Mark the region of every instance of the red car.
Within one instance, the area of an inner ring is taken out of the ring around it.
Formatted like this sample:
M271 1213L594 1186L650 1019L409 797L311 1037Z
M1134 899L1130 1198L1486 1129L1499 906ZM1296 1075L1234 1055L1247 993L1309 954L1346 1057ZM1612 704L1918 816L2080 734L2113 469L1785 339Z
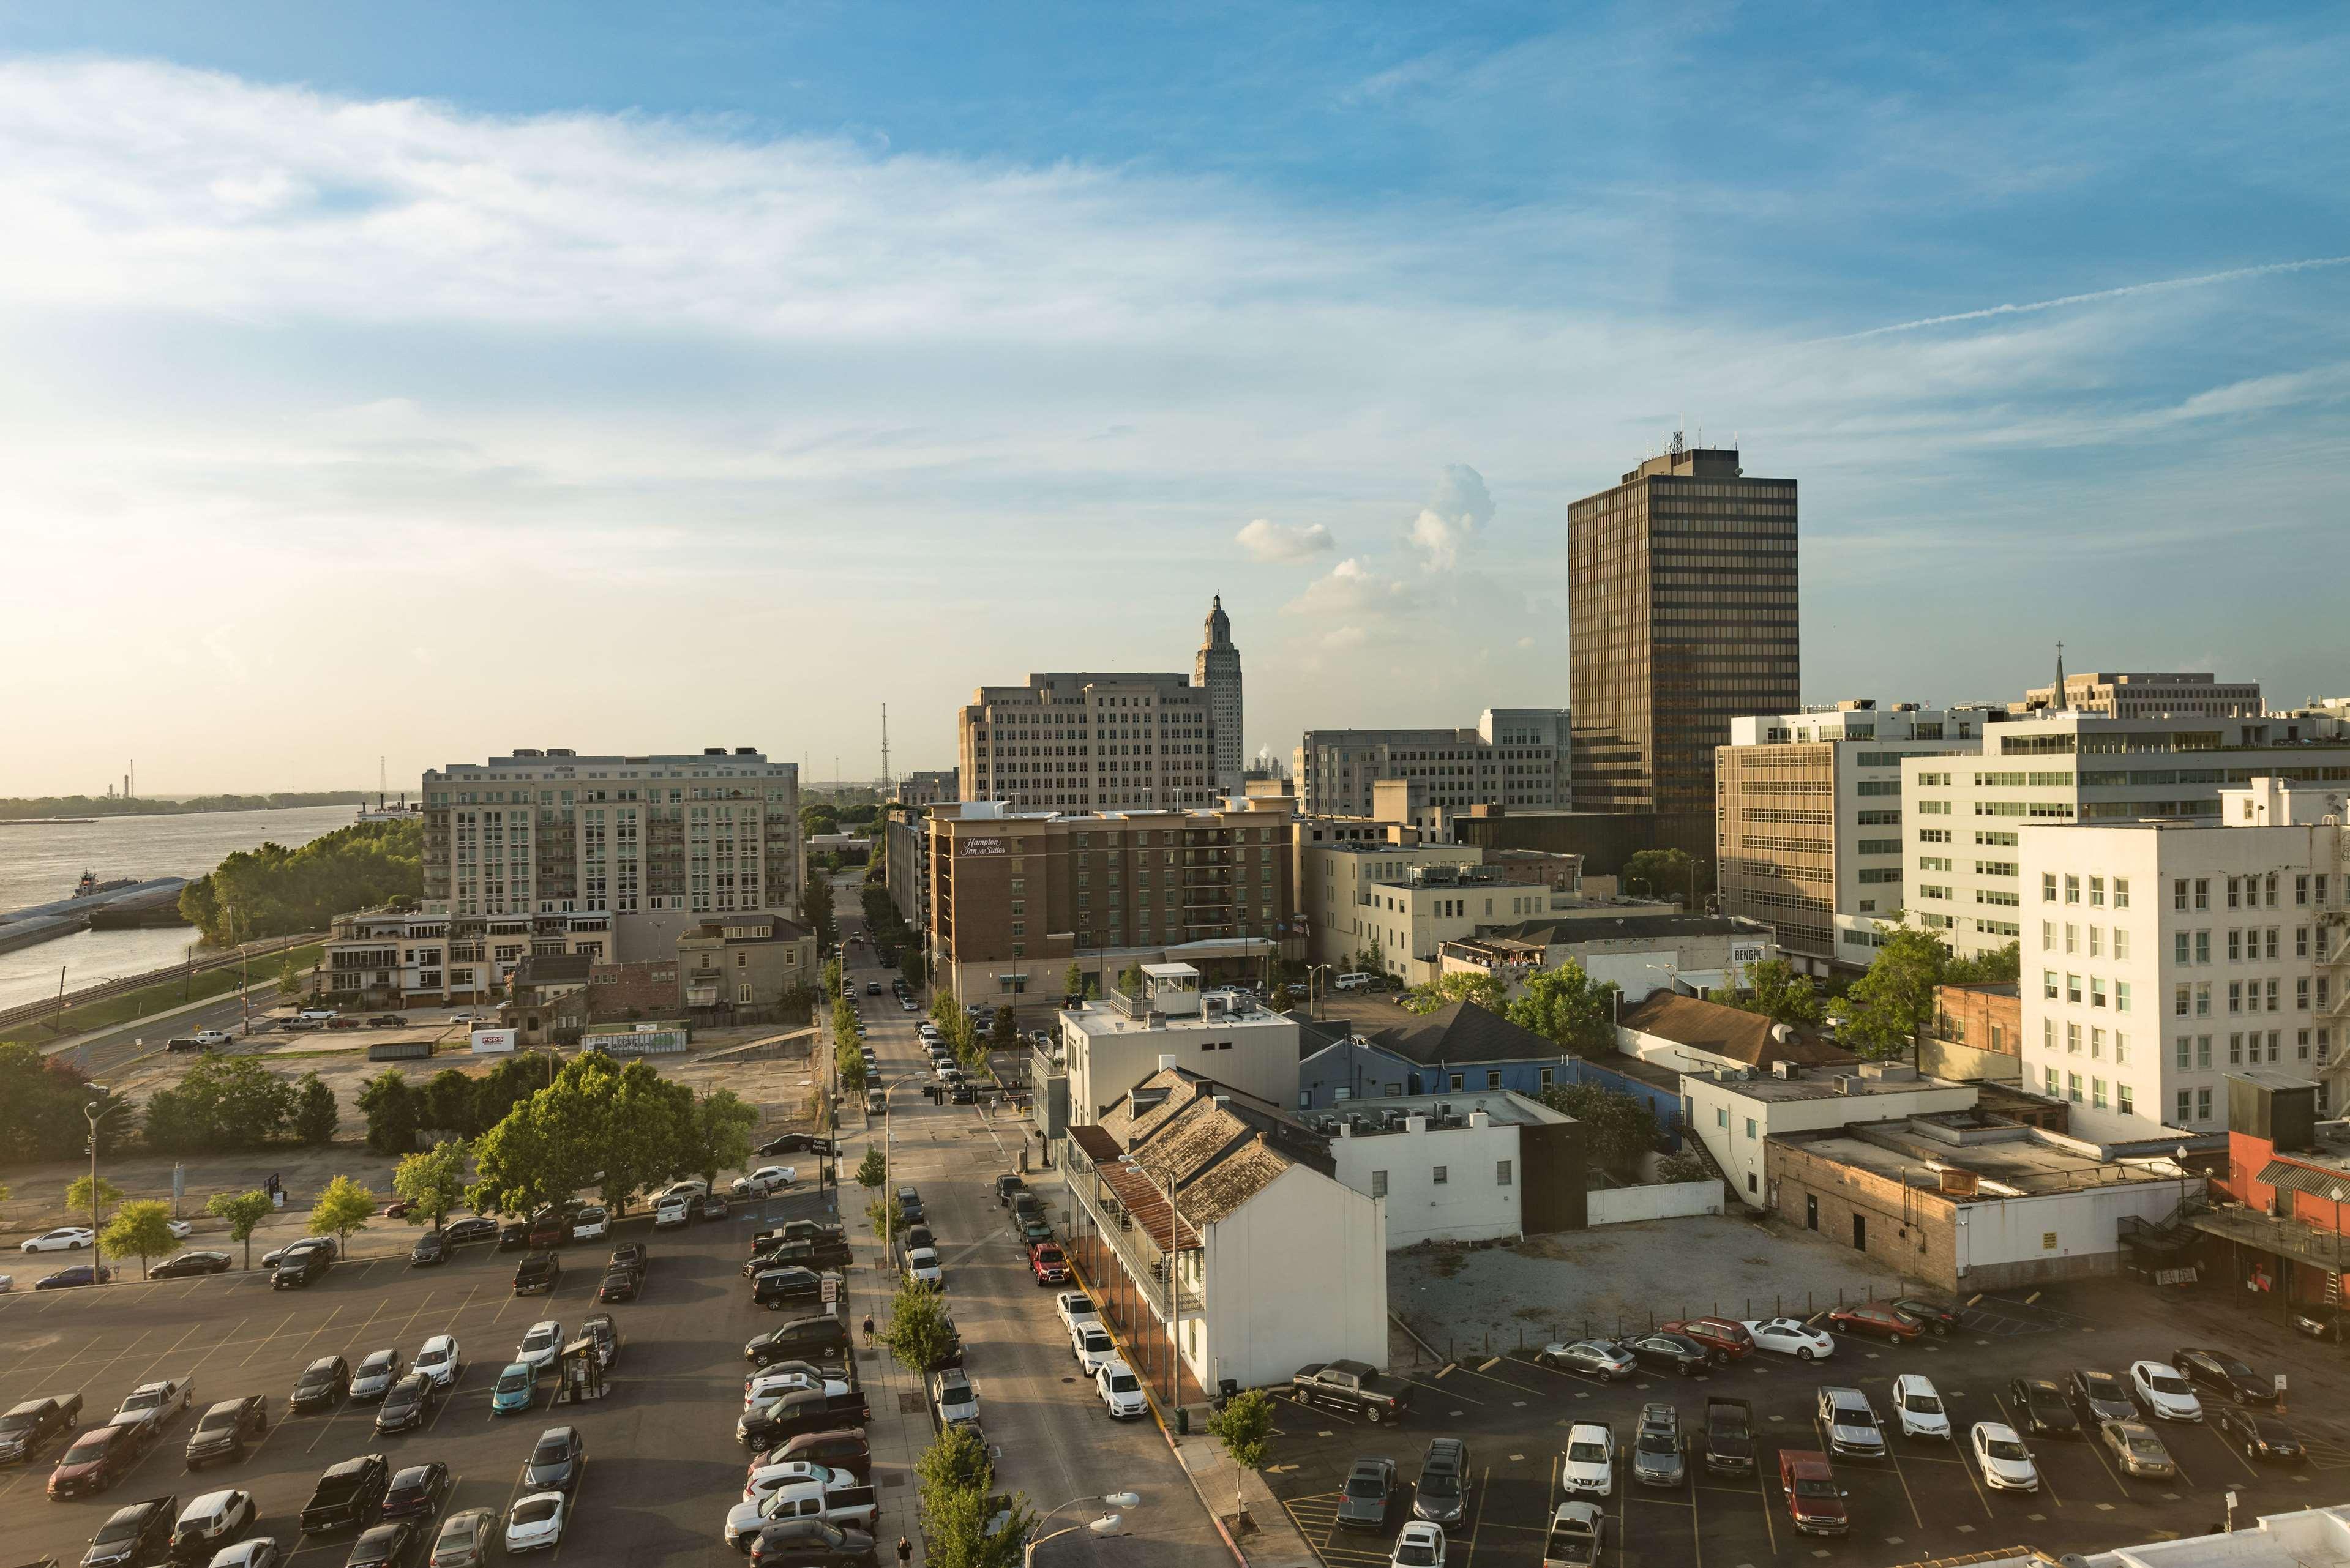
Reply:
M109 1490L144 1455L151 1429L142 1425L110 1425L87 1430L60 1456L47 1481L47 1494L52 1500L90 1495Z
M1683 1334L1706 1347L1716 1366L1741 1359L1752 1352L1755 1346L1752 1334L1739 1321L1709 1316L1693 1319L1667 1322L1659 1325L1660 1331Z
M1876 1334L1890 1341L1910 1341L1920 1337L1925 1331L1922 1324L1899 1312L1889 1303L1867 1302L1840 1306L1830 1313L1828 1321L1835 1328L1847 1332Z
M1029 1259L1034 1274L1039 1284L1059 1284L1067 1282L1071 1276L1066 1258L1057 1243L1041 1241L1030 1248Z

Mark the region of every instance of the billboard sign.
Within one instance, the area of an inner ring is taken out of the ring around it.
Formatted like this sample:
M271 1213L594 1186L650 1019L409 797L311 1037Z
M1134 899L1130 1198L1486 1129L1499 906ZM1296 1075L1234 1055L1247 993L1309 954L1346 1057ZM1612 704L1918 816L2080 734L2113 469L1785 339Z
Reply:
M512 1053L518 1048L518 1032L513 1029L494 1028L491 1029L477 1029L471 1032L470 1040L471 1048L476 1054L503 1054Z

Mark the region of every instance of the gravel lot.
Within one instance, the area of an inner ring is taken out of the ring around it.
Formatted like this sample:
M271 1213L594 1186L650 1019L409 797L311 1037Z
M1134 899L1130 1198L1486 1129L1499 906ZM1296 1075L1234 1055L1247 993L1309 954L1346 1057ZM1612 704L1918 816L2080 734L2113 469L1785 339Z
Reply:
M1741 1317L1773 1314L1783 1297L1789 1309L1887 1293L1898 1277L1865 1257L1798 1228L1761 1223L1733 1215L1640 1222L1529 1239L1513 1247L1414 1249L1390 1255L1390 1307L1442 1356L1451 1345L1497 1350L1539 1345L1558 1334L1581 1335L1586 1318L1593 1332L1647 1324L1648 1320L1719 1311Z

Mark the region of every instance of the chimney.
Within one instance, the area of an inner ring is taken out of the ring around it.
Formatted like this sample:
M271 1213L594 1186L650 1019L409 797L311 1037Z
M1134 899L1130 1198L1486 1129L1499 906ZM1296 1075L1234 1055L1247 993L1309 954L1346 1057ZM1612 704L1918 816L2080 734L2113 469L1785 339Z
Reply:
M1164 1071L1174 1069L1179 1062L1177 1056L1171 1054L1160 1054L1158 1058L1158 1070Z

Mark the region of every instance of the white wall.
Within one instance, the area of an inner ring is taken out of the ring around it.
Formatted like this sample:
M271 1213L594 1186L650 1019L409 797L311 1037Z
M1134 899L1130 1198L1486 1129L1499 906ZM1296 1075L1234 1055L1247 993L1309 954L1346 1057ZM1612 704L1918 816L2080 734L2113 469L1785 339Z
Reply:
M2116 1187L1958 1205L1953 1256L1962 1289L1968 1270L2117 1251L2116 1223L2126 1214L2158 1221L2177 1208L2182 1190L2178 1182L2151 1181ZM2200 1181L2189 1181L2189 1191L2201 1190ZM2055 1245L2046 1244L2053 1232Z
M1339 1137L1330 1143L1338 1181L1359 1193L1371 1194L1374 1170L1387 1172L1387 1221L1389 1246L1401 1249L1427 1240L1477 1241L1522 1235L1522 1187L1525 1177L1517 1125L1500 1125ZM1509 1160L1513 1180L1507 1187L1497 1184L1497 1163ZM1433 1174L1438 1165L1446 1168L1446 1182L1438 1186Z
M1592 1191L1586 1195L1588 1223L1592 1226L1698 1215L1719 1215L1724 1211L1721 1183L1710 1179L1699 1181L1651 1185Z
M1384 1202L1367 1198L1305 1167L1294 1166L1223 1220L1210 1227L1204 1240L1203 1337L1182 1343L1186 1360L1203 1388L1214 1389L1220 1377L1232 1377L1243 1386L1284 1385L1299 1367L1312 1362L1352 1357L1384 1368L1388 1345L1387 1231Z
M1766 1208L1770 1187L1764 1171L1764 1143L1770 1136L1841 1127L1856 1123L1898 1119L1919 1115L1972 1108L1978 1100L1978 1086L1973 1084L1931 1084L1893 1092L1856 1096L1825 1094L1814 1098L1771 1100L1742 1094L1742 1084L1722 1084L1708 1076L1686 1073L1680 1082L1690 1125L1718 1160L1744 1206L1759 1210ZM1746 1129L1749 1118L1755 1124L1751 1137Z
M1073 1124L1093 1123L1099 1106L1116 1102L1159 1068L1160 1055L1172 1055L1177 1065L1285 1107L1295 1106L1299 1081L1298 1027L1294 1021L1262 1012L1250 1015L1252 1022L1225 1026L1086 1031L1063 1015L1063 1041L1069 1065L1069 1116Z

